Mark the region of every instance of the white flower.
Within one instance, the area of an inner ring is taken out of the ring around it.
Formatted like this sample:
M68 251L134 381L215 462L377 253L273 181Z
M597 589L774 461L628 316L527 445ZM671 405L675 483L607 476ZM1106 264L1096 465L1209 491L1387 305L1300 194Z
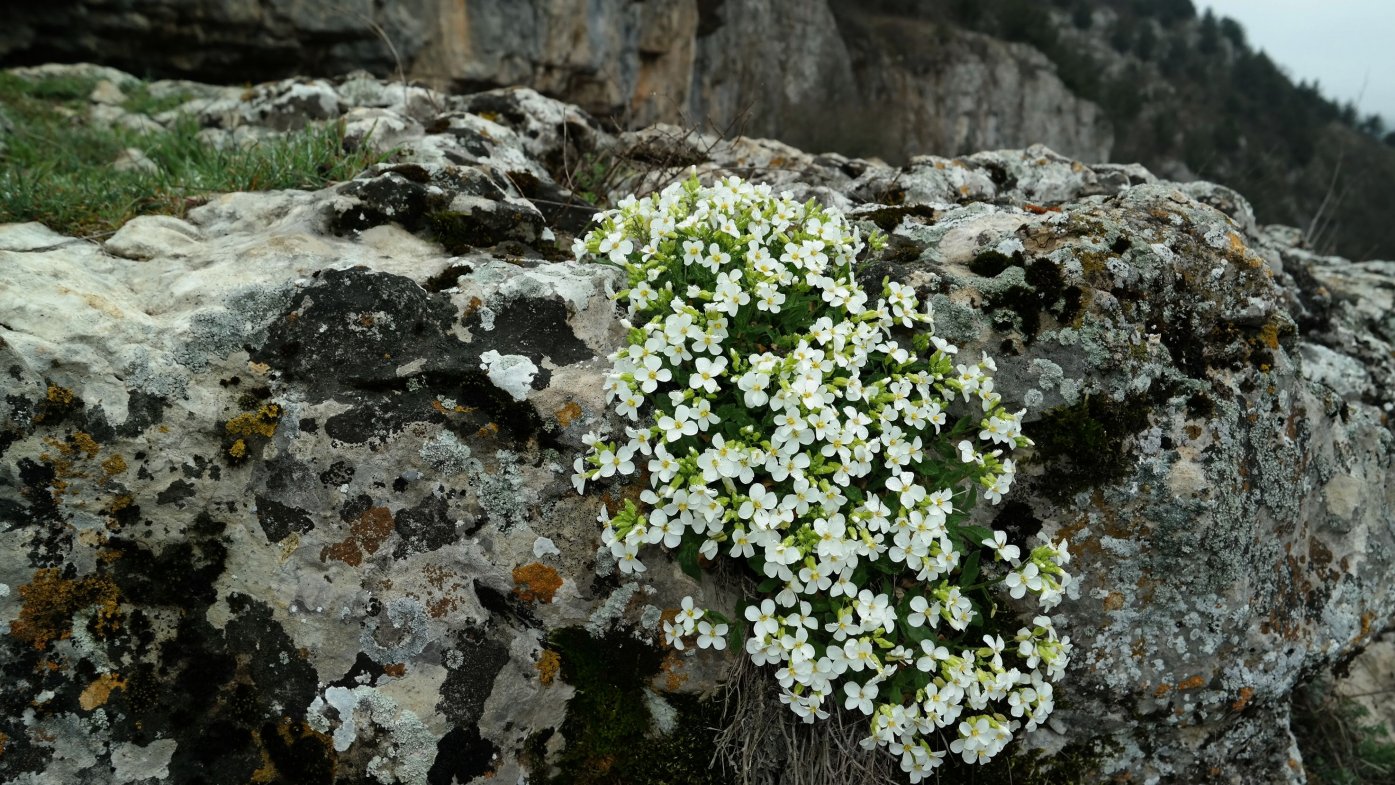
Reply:
M1006 541L1006 532L999 530L994 530L991 538L984 539L981 544L990 548L994 551L995 555L998 560L1016 563L1020 556L1020 549L1014 545L1008 545Z
M854 682L849 682L844 685L844 690L847 696L845 701L844 708L850 710L856 708L864 714L869 715L873 714L873 701L877 698L879 690L878 685L870 681L860 686Z
M715 650L722 650L726 648L726 636L728 632L728 624L720 623L714 626L710 622L703 620L698 623L697 628L698 634L697 643L700 648L711 648Z
M667 367L663 367L661 358L653 356L645 358L642 366L636 374L640 382L641 390L646 393L653 393L657 388L658 384L669 381L672 377L672 372Z
M747 607L744 613L745 618L753 623L752 634L756 637L764 635L775 635L779 629L779 623L776 617L776 610L775 603L769 599L765 599L758 605L752 605Z
M725 358L712 359L700 357L695 360L693 373L690 378L689 385L694 389L703 390L709 393L716 393L718 389L718 379L725 370L727 362Z
M697 423L689 419L690 412L687 407L679 406L673 415L665 415L659 419L658 426L666 442L672 442L687 436L695 435L698 431Z
M1009 595L1015 599L1021 599L1029 589L1035 592L1041 590L1042 584L1039 569L1035 563L1029 562L1018 569L1008 573L1004 580L1004 584L1009 590Z

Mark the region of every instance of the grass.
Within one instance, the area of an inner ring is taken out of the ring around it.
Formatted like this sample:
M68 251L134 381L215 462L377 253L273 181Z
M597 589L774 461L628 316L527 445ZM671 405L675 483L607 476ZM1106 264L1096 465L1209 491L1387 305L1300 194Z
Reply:
M1292 727L1303 755L1305 767L1310 785L1388 785L1395 781L1395 746L1385 727L1368 719L1366 709L1350 699L1336 695L1329 684L1317 684L1304 689L1296 695L1293 708Z
M163 131L145 132L92 122L86 100L97 82L73 76L31 80L0 72L0 110L14 129L0 136L0 223L38 221L63 234L88 237L106 236L137 215L159 213L180 216L210 196L228 192L298 188L312 189L348 179L385 157L365 147L347 152L341 123L331 123L265 139L247 147L214 148L199 138L200 127L195 117L181 117ZM154 96L144 84L125 88L127 112L151 115L179 106L188 96ZM158 171L118 171L111 165L126 148L138 148L159 167Z

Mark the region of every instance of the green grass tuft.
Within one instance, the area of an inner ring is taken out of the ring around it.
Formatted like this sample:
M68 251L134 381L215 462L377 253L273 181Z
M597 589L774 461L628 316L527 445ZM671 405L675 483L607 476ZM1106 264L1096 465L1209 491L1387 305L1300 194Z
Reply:
M1366 709L1354 701L1335 694L1329 682L1321 681L1297 693L1294 703L1291 726L1303 755L1305 769L1310 785L1387 785L1395 781L1395 745L1385 727L1368 718Z
M182 117L165 130L147 133L122 127L104 127L90 121L87 98L96 84L95 80L67 77L31 80L0 72L0 110L15 128L0 137L0 223L38 221L59 232L77 236L108 235L137 214L163 213L179 216L216 194L237 191L317 188L348 179L385 157L364 146L354 151L345 150L343 124L331 123L268 138L248 147L213 148L198 137L201 128L193 117ZM145 85L125 89L127 111L156 115L184 103L186 95L153 96ZM137 148L159 166L159 172L118 171L111 165L126 148Z

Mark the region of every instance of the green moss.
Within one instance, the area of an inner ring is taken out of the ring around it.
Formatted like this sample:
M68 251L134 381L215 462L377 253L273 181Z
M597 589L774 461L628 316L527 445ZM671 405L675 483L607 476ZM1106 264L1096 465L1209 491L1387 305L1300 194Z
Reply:
M567 743L548 782L582 785L699 785L726 781L710 765L714 751L715 729L720 719L720 705L685 695L663 696L677 710L678 718L674 732L664 736L654 729L645 697L647 681L659 672L661 658L657 649L622 632L613 632L597 639L581 628L567 628L552 633L548 644L561 655L561 678L576 689L560 731ZM539 759L545 738L534 739L532 758Z
M995 277L1010 267L1022 265L1022 256L1020 252L1016 252L1010 256L993 249L989 249L978 254L968 265L971 272L979 276L989 278Z
M940 782L958 785L1094 785L1105 779L1097 774L1103 756L1115 750L1115 744L1098 740L1097 742L1070 744L1054 755L1047 756L1035 751L1014 755L1004 752L985 765L967 764L959 756L949 755L936 771Z
M463 212L447 209L433 210L426 215L426 222L434 237L449 254L464 254L472 249L491 247L512 239L519 234L523 216L509 209L506 203L498 202L493 210L481 210L473 212Z
M1047 475L1053 479L1044 492L1058 500L1066 500L1081 490L1114 481L1124 476L1130 467L1124 453L1124 441L1148 425L1152 403L1147 396L1132 396L1119 403L1097 396L1087 395L1074 405L1058 407L1048 412L1038 421L1024 426L1024 432L1036 442L1038 454L1048 465Z

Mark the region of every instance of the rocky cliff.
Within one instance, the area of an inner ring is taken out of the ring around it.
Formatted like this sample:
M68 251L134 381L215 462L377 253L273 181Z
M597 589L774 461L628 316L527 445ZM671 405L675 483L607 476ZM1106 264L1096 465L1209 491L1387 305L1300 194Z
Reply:
M409 0L403 3L199 0L195 2L72 0L58 4L15 8L0 39L0 61L90 60L121 67L141 75L191 78L235 84L299 74L334 76L364 67L383 77L400 72L434 86L465 91L521 84L581 106L596 116L635 127L659 121L705 125L714 130L772 137L815 150L900 157L932 152L944 155L1040 142L1086 161L1107 160L1112 142L1112 129L1094 104L1076 97L1060 82L1054 65L1037 50L944 25L864 12L818 0L523 0Z
M139 217L101 243L59 235L38 224L0 226L0 668L0 779L9 782L624 782L789 781L813 765L790 749L837 749L768 704L763 673L740 675L734 654L677 652L660 644L659 623L684 594L731 607L741 588L729 575L693 580L656 555L640 579L621 578L600 547L595 511L631 490L617 484L576 495L567 476L584 434L608 418L600 391L606 356L622 338L613 268L572 262L563 250L593 209L565 187L579 159L603 163L590 191L602 199L667 181L692 166L705 179L733 173L831 205L891 234L887 252L866 260L866 275L903 280L934 305L940 336L998 357L999 393L1029 411L1026 433L1037 442L1011 498L985 513L1017 540L1069 538L1078 590L1058 611L1077 649L1051 724L1025 739L1016 761L1050 781L1302 783L1303 761L1288 724L1293 689L1353 655L1395 620L1395 440L1390 429L1395 264L1315 256L1291 229L1257 225L1243 197L1220 186L1163 182L1139 166L1088 165L1041 147L886 165L751 139L724 140L662 126L612 136L580 109L516 88L453 97L360 77L338 83L295 81L208 93L185 106L217 136L341 117L349 142L396 147L391 161L326 190L224 195L179 218ZM537 369L522 388L497 376L490 352ZM742 683L741 713L722 713L723 685Z

